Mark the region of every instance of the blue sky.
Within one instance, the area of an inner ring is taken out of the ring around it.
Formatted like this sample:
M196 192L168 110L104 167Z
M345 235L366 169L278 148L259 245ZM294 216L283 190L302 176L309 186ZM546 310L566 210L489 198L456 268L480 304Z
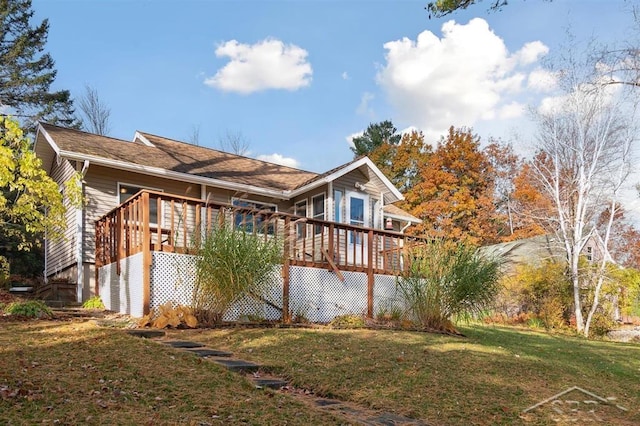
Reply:
M281 161L311 171L322 172L352 159L347 137L365 129L369 123L389 119L400 129L417 127L433 142L450 126L470 126L485 140L492 135L525 147L530 137L525 108L537 105L545 95L545 76L541 69L544 59L560 54L569 28L579 42L594 38L604 42L618 42L631 34L632 18L627 1L554 1L512 0L502 11L487 13L488 0L444 19L429 19L424 7L428 1L191 1L89 1L33 0L35 19L49 18L50 28L47 49L53 56L58 72L55 87L69 89L75 97L83 94L85 84L94 87L111 110L111 136L130 140L138 130L186 141L198 127L200 145L216 148L227 133L240 134L250 143L250 156Z

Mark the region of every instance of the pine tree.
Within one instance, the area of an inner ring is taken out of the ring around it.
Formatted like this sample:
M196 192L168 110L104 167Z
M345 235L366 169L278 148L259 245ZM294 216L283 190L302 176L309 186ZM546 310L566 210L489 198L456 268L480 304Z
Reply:
M371 123L365 131L362 136L354 137L353 140L354 145L351 149L356 158L363 155L368 155L383 144L397 145L401 141L401 136L391 121L387 120L379 123Z
M78 127L79 123L74 116L73 104L69 90L51 91L50 88L56 76L53 59L44 49L48 34L49 25L46 19L36 26L32 26L31 20L34 13L31 7L31 0L0 0L0 106L4 112L20 117L27 132L34 132L37 121L41 120L70 127Z

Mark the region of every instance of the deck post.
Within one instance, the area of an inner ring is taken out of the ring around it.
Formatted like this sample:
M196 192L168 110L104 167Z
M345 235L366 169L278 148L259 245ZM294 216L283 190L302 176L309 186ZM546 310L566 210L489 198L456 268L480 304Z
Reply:
M290 247L291 241L291 232L290 217L286 216L284 219L284 228L283 233L284 237L283 252L283 265L282 269L283 285L283 294L282 319L284 323L291 323L289 304L290 288L290 263L291 251Z
M118 212L117 219L116 228L117 236L116 261L116 270L118 277L121 272L121 267L120 262L125 256L125 222L124 218L125 214L125 210L121 208Z
M373 318L373 314L374 306L373 302L374 292L374 274L373 255L374 243L373 245L374 234L373 229L369 229L368 234L368 239L367 246L368 244L367 259L367 278L368 282L367 309L367 318Z
M142 240L143 264L142 275L143 315L147 315L150 311L150 282L151 254L150 247L151 239L150 226L149 222L150 218L150 198L148 192L142 192L142 227L143 225Z

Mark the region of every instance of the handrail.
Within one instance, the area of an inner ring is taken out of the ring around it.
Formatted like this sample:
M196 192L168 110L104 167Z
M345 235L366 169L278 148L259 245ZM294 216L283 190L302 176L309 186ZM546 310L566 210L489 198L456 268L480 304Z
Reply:
M404 235L398 232L371 228L293 215L289 213L246 207L143 189L129 199L96 220L96 262L98 267L145 250L184 253L196 253L201 236L224 221L244 228L249 232L264 234L265 238L273 234L283 239L282 251L290 265L319 267L344 271L360 271L369 273L396 274L405 268L404 254L408 246L422 242L422 238ZM156 225L150 226L150 214L154 202Z

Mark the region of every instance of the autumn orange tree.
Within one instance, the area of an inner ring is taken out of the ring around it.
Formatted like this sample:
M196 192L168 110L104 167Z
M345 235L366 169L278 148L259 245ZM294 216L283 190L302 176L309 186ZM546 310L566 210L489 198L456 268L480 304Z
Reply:
M432 153L432 149L430 145L426 144L422 132L413 131L403 135L399 143L393 143L385 142L377 146L368 156L401 192L405 193L415 186L420 178L420 171Z
M407 191L404 206L413 214L423 220L423 223L413 228L414 233L436 237L445 237L457 240L462 240L475 244L484 244L497 242L501 220L496 212L494 202L494 192L495 184L493 168L487 156L480 148L480 139L469 130L464 128L457 129L451 127L447 136L440 141L433 153L426 158L420 169L419 179L415 185Z

